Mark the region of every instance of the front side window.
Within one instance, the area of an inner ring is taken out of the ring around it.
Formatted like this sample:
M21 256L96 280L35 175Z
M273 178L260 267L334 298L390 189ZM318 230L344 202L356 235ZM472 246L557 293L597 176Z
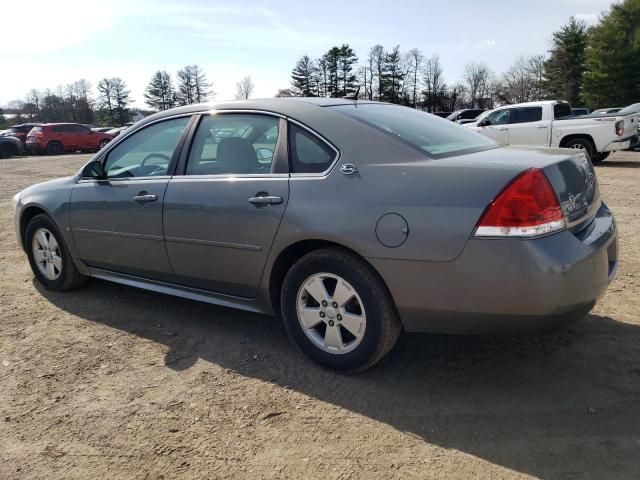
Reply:
M503 109L505 110L500 110L493 112L486 117L485 120L487 124L492 126L497 125L504 125L509 123L511 113L511 109Z
M343 105L330 107L379 131L416 149L430 157L435 158L467 153L495 148L499 146L496 142L467 128L414 109L395 105L375 104L368 104L364 103L356 105Z
M118 178L162 176L167 174L170 161L179 140L189 120L189 117L182 117L153 124L137 132L119 144L108 153L104 167L108 178Z
M509 123L527 123L541 121L542 119L542 107L524 107L515 109L515 115L512 115L511 122Z
M186 175L226 175L249 174L270 174L279 133L279 119L268 115L250 114L238 114L211 115L202 118L194 138L187 164Z

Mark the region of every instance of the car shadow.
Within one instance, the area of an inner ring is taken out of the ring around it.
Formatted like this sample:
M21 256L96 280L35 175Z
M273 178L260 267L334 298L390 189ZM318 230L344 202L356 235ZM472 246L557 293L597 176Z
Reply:
M640 168L640 158L638 161L620 160L605 161L598 164L597 165L598 168L617 168Z
M454 449L515 471L543 478L639 478L640 474L640 349L640 327L616 321L612 318L590 315L567 331L554 334L519 337L486 337L423 335L405 335L391 354L373 369L353 377L326 370L308 361L291 344L280 321L272 317L242 312L93 280L85 288L65 293L49 292L34 281L35 287L54 305L79 317L168 346L164 362L166 368L179 371L191 368L199 358L248 377L292 389L388 425L442 448Z

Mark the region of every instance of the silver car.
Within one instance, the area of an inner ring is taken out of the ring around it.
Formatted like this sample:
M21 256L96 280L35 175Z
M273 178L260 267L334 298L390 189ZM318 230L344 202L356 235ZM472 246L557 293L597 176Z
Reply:
M300 98L194 105L161 112L134 125L97 154L77 175L29 187L15 196L17 234L37 279L48 288L61 291L80 286L91 277L239 309L282 316L290 336L301 350L318 363L336 369L358 371L373 365L391 349L402 331L456 333L530 331L556 328L585 316L609 285L617 265L617 233L612 213L602 201L592 165L583 153L573 150L505 147L444 119L404 107L373 102Z

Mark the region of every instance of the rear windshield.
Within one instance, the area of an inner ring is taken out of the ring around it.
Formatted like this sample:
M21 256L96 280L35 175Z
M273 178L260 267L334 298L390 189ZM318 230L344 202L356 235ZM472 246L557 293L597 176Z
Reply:
M437 158L496 148L500 145L488 138L459 125L438 117L406 107L384 104L357 104L355 105L342 105L330 107L341 113L376 129L416 149L430 157Z
M624 115L636 113L640 113L640 103L636 103L626 107L618 111L619 115Z

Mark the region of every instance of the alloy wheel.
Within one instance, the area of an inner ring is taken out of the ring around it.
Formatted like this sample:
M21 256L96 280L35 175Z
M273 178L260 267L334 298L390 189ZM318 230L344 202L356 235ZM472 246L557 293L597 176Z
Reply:
M364 337L366 326L366 312L361 298L352 285L338 275L327 273L318 273L307 278L303 283L298 292L296 306L298 320L307 337L312 341L314 345L326 352L334 354L343 354L353 351L361 342Z
M32 243L32 249L33 257L40 273L47 279L52 281L57 279L60 275L62 271L62 253L58 242L54 235L46 228L39 228L33 236Z

